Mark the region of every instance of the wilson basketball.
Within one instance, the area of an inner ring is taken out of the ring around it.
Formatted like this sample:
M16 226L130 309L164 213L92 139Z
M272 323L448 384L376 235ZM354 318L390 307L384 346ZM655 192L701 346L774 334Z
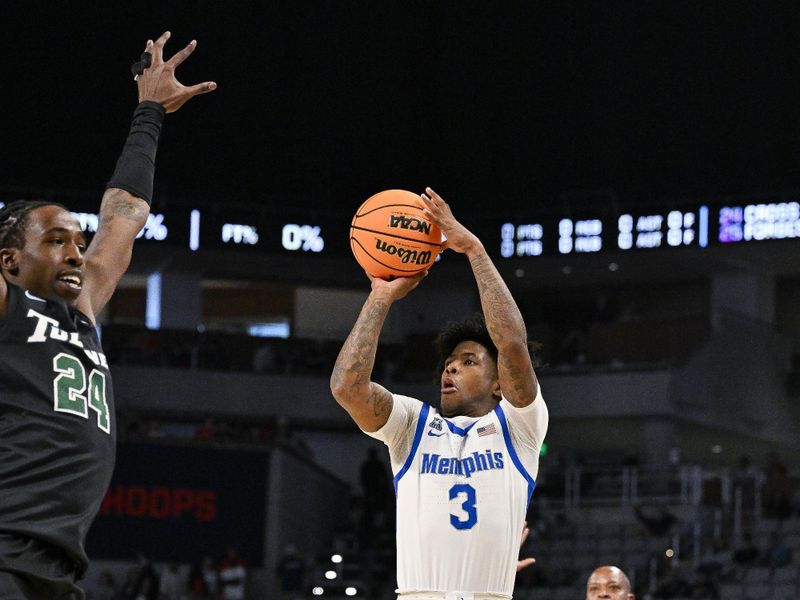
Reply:
M372 276L384 279L412 276L429 268L442 249L442 238L440 229L423 214L424 204L417 194L403 190L386 190L370 197L358 208L351 222L350 243L353 254L360 265Z

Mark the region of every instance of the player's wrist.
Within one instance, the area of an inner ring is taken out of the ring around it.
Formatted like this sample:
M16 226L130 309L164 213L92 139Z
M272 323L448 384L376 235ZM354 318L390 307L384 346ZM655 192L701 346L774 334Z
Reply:
M144 100L137 105L132 118L131 127L125 144L118 160L113 175L105 187L122 189L144 200L150 205L152 198L155 167L155 159L162 125L166 110L160 103L149 100Z
M162 120L166 114L166 110L162 103L152 99L142 99L137 106L136 110L134 112L134 119L139 110L150 111L154 111L160 115L160 119Z
M486 251L481 241L476 237L465 246L464 253L468 259L471 259L481 255L485 255Z
M373 301L391 304L400 298L398 295L392 291L387 289L373 289L370 294L370 296Z
M371 291L371 297L375 302L379 302L385 305L387 313L389 306L406 296L410 290L403 285L408 278L399 278L381 285L374 285Z

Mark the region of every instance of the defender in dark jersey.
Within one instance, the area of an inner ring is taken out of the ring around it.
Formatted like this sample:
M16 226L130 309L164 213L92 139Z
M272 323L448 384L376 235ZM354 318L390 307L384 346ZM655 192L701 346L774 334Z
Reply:
M75 584L89 566L83 543L111 478L114 462L116 429L110 372L94 326L95 316L103 309L129 264L134 240L146 221L152 192L155 154L163 115L176 110L193 96L216 89L212 81L184 88L174 77L175 68L195 50L195 41L165 62L162 49L171 35L167 31L155 42L149 40L141 60L133 66L140 95L128 139L101 202L98 231L88 247L78 222L64 206L48 202L14 202L0 210L0 435L0 600L37 599L79 600L85 596Z

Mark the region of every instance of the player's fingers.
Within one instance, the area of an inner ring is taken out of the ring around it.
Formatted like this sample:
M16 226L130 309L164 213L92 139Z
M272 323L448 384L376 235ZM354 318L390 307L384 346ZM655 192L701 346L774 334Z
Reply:
M163 50L164 46L170 37L172 32L165 31L155 42L152 49L153 53L153 64L159 64L163 63Z
M426 192L430 197L431 199L436 201L439 202L444 202L444 201L432 188L428 187L426 187Z
M210 81L197 84L192 86L186 87L186 91L190 97L197 95L211 92L217 89L217 85L214 81Z
M192 40L187 46L177 53L170 58L167 62L167 64L170 64L174 69L190 56L196 47L196 40Z
M537 561L533 558L528 558L518 561L516 571L519 572L528 567L534 564Z
M442 212L443 206L432 198L426 194L421 194L420 197L423 201L424 205L423 212L437 224L441 226L440 219L446 215Z

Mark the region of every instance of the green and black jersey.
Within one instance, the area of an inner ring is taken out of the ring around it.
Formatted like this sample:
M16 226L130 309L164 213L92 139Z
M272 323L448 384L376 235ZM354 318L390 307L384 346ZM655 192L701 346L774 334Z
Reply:
M88 564L84 544L87 532L98 511L113 471L116 433L111 378L95 327L86 316L60 299L41 298L9 283L6 317L0 320L0 533L37 539L57 547L74 563L78 574L82 573ZM12 567L13 557L5 556L0 546L0 566Z

